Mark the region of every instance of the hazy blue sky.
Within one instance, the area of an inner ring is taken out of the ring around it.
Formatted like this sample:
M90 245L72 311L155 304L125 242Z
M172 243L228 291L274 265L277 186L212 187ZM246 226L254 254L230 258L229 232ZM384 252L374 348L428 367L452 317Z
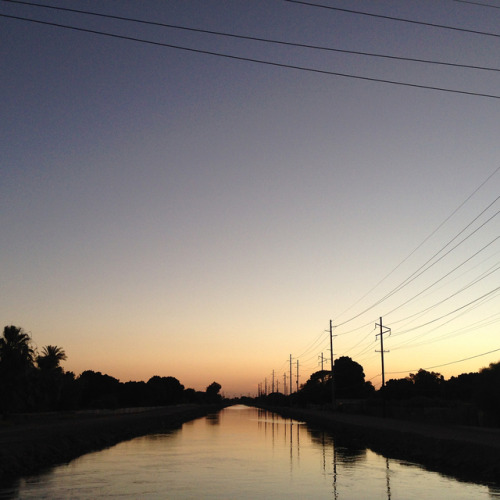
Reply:
M264 43L0 1L0 13L188 48L343 74L490 95L496 98L395 85L256 63L1 17L0 252L2 264L0 314L2 325L15 324L30 332L39 348L48 344L63 346L69 357L64 367L77 373L90 368L123 380L146 380L153 375L175 375L184 385L202 389L216 379L227 394L253 392L274 370L282 382L290 354L299 360L301 384L318 368L318 355L329 357L328 324L334 320L336 356L348 355L363 365L368 379L378 386L381 372L375 325L381 315L393 334L385 339L387 378L402 377L414 369L431 367L447 376L478 369L500 359L500 351L444 367L450 362L500 349L498 276L499 256L499 191L500 47L500 9L451 0L319 1L313 3L489 33L495 36L451 30L275 0L64 1L46 0L46 4L199 29L340 49L487 67L496 71L433 65Z

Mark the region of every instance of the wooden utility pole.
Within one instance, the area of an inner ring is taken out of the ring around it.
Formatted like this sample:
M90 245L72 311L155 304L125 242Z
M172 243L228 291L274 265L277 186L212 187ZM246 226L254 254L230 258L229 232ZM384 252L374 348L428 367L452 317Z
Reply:
M330 320L330 340L331 362L331 385L332 407L334 410L335 406L335 393L334 372L334 362L333 341L333 331L332 320Z
M287 388L286 381L286 371L283 375L284 379L283 378L284 384L284 390L283 394L286 395Z
M289 380L290 390L290 394L292 394L292 379L293 381L292 374L292 356L290 353L289 363L290 363L289 367L290 365L289 371L290 375Z
M296 387L297 393L299 390L299 359L297 359L296 364L297 362L296 379Z
M381 355L382 380L382 387L386 386L385 385L385 378L384 357L384 352L390 352L388 351L384 351L383 342L383 338L384 334L389 333L390 336L391 330L391 329L382 325L382 317L380 317L380 323L376 323L375 327L376 326L380 326L380 333L375 336L380 336L380 343L381 347L380 351Z

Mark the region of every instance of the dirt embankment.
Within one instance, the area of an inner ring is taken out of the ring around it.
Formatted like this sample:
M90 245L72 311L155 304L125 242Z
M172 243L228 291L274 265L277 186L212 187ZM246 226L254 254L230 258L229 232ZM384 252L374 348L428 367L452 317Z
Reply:
M500 429L443 425L436 425L385 418L351 414L336 413L324 410L310 410L294 408L262 407L286 417L304 421L316 427L333 431L340 445L368 447L374 451L390 457L416 462L428 468L454 477L461 480L468 480L476 482L493 483L500 486Z
M214 405L178 405L170 407L117 410L109 410L18 416L8 419L0 420L0 482L9 481L21 476L40 471L49 466L67 462L83 454L110 446L122 441L153 432L178 428L184 422L198 418L221 408Z

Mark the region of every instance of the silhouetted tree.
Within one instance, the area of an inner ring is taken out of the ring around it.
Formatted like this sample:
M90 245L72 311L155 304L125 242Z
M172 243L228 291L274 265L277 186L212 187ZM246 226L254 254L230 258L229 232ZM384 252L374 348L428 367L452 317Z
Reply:
M295 396L299 404L306 404L310 403L315 404L326 404L331 402L331 372L326 370L321 370L311 374L309 379L301 388L297 396Z
M58 405L60 409L71 410L78 409L80 404L80 396L79 387L74 373L70 371L64 371L62 377L63 381L60 393L60 397Z
M176 404L181 402L183 397L184 387L175 377L169 376L167 377L153 376L147 382L149 397L152 404L158 406Z
M215 403L220 401L221 400L221 396L219 393L221 386L220 384L216 382L212 382L206 389L206 393L207 399L209 403Z
M148 393L147 384L142 381L138 382L132 381L121 384L120 391L120 405L124 407L130 407L145 406L149 404L148 397Z
M199 401L200 401L199 393L192 388L188 388L184 390L184 394L183 398L186 403L195 403Z
M453 376L444 383L445 397L448 399L466 401L474 401L476 398L480 383L480 373L465 373L457 376Z
M414 396L414 383L408 376L407 378L397 379L391 379L387 381L384 387L380 388L380 392L386 399L391 400L401 400L410 398Z
M36 361L39 369L46 372L61 371L60 362L66 360L67 358L65 351L61 348L56 346L49 345L43 347L41 355L37 356Z
M414 383L414 393L416 396L431 397L437 397L442 395L442 389L444 385L444 377L440 374L435 372L431 372L421 369L415 374L410 374L409 379Z
M120 381L108 375L88 370L82 373L77 379L77 383L80 393L81 403L84 408L115 408L119 406Z
M0 339L0 411L19 411L31 409L34 405L34 393L33 389L34 373L34 359L35 353L30 336L22 328L11 325L4 328L3 335Z
M343 356L336 359L334 363L334 372L335 394L337 399L350 398L362 398L366 396L369 388L365 383L365 375L362 366L347 356Z
M479 408L486 413L486 424L500 426L500 399L498 396L498 389L500 386L500 362L497 363L492 363L486 368L484 368L479 371L479 387L476 396Z
M38 376L38 387L37 396L39 409L48 410L60 409L61 392L65 381L64 372L59 362L68 359L63 349L56 346L49 345L42 348L42 354L36 357L36 363L39 369Z

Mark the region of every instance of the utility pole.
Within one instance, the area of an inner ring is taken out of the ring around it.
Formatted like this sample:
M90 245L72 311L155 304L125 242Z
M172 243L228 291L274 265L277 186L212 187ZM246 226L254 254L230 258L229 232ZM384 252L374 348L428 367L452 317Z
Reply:
M296 364L297 362L296 379L296 383L297 393L299 390L299 359L297 359Z
M329 327L330 335L330 340L331 362L331 381L332 395L331 393L332 399L332 409L335 409L335 393L334 372L334 365L333 338L333 331L332 320L330 320L330 329Z
M286 371L283 375L284 379L283 381L284 381L284 394L285 396L287 391L286 378Z
M384 352L390 352L388 351L384 351L383 342L383 335L387 333L391 334L391 329L382 325L382 317L380 317L380 323L376 323L375 326L379 326L380 328L380 333L376 335L376 339L379 335L380 337L380 343L381 347L380 351L374 351L376 352L380 352L381 354L382 377L382 387L386 386L385 385L385 380L384 357Z
M323 351L318 357L321 361L321 371L325 370L324 369L324 360Z
M290 353L289 363L290 363L289 367L290 366L289 370L290 376L289 380L290 382L290 394L292 394L292 356Z
M276 392L275 391L275 385L274 370L273 368L272 375L272 393Z
M265 379L265 394L267 397L267 376Z

